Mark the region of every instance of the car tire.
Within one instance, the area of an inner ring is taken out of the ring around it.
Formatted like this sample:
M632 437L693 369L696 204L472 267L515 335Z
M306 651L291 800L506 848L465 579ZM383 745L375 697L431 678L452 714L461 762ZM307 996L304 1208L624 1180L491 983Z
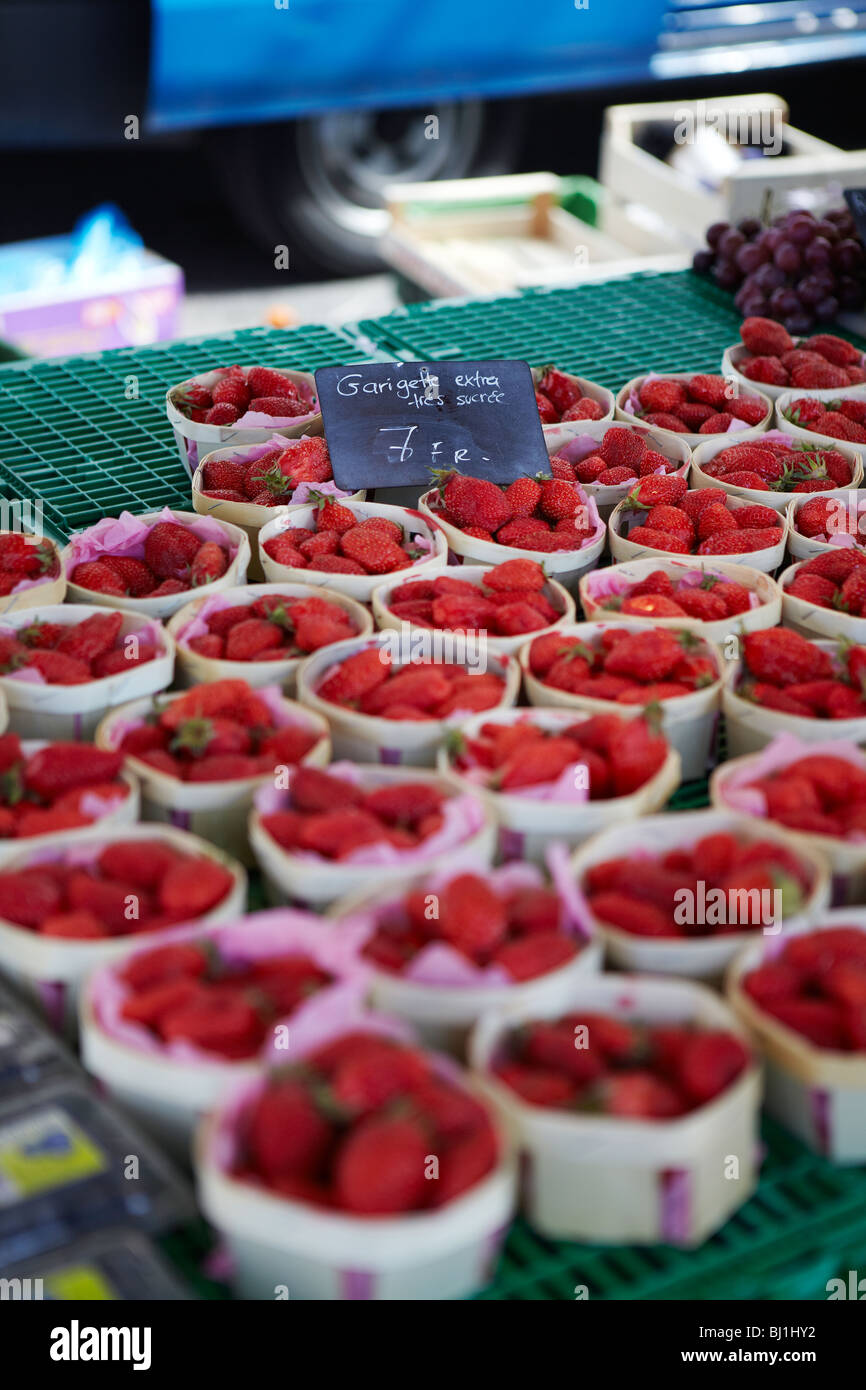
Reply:
M238 128L212 133L207 140L218 175L236 214L254 240L270 248L288 247L290 269L314 268L345 275L363 275L384 268L376 246L387 225L382 193L388 183L421 182L511 171L519 152L524 112L514 103L459 102L434 106L432 111L339 112L286 124Z

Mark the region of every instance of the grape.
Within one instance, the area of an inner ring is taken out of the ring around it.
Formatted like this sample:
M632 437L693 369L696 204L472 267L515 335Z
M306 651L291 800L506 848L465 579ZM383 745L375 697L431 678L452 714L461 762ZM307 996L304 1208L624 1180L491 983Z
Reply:
M840 276L836 284L836 293L843 308L847 310L859 309L864 303L864 288L861 282L847 276Z
M833 264L838 270L849 273L859 269L862 263L863 255L861 245L852 239L848 238L838 243L833 249Z
M706 232L706 240L710 248L717 248L721 236L730 229L730 224L723 222L719 222L711 225Z
M769 252L755 243L747 243L737 251L735 259L737 267L745 274L750 274L769 259Z
M788 230L788 238L798 246L807 246L814 237L814 223L812 219L807 219L799 217L791 220Z
M801 310L799 313L786 316L783 320L784 326L792 336L802 336L808 334L814 325L814 318L808 313Z
M742 278L740 273L731 261L719 258L712 272L717 284L723 289L732 290L739 286Z
M826 280L817 276L807 276L797 285L797 292L803 304L808 308L812 309L827 296L833 284L827 284Z
M817 236L805 248L803 258L807 266L816 269L830 264L833 250L830 241L821 236Z
M815 223L815 233L816 237L823 237L833 243L838 237L838 230L834 223L825 218Z
M745 245L745 238L742 233L734 229L730 229L721 236L717 247L718 253L721 257L732 259L741 246Z
M783 241L779 246L774 254L774 262L785 274L795 274L801 269L801 256L798 248L792 241Z
M759 241L772 255L784 239L784 233L781 228L775 227L771 227L761 234Z
M847 220L849 216L847 208L836 208L828 211L825 215L825 220L838 224Z
M762 224L757 218L747 218L738 223L738 230L748 239L754 239L762 230Z
M785 284L785 275L774 263L767 263L754 272L754 283L763 293L768 295L774 290L781 287Z
M774 314L784 316L794 315L802 311L802 306L799 297L791 287L785 287L773 291L769 298L769 305Z
M699 250L694 254L692 263L694 271L704 274L708 273L712 268L714 261L714 253L710 250Z
M767 313L767 301L760 293L752 292L744 296L742 303L739 307L745 317L764 317Z
M819 303L815 309L816 320L824 322L832 322L838 316L840 309L840 302L837 298L830 296Z

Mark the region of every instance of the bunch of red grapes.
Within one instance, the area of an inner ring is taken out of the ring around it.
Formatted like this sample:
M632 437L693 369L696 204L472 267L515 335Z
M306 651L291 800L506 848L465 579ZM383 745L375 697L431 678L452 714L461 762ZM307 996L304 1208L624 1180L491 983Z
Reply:
M782 322L791 336L807 335L817 322L831 323L841 311L857 310L863 306L866 275L866 253L848 209L833 209L819 218L805 210L795 210L778 217L768 226L751 217L734 226L724 222L711 225L706 234L708 249L696 251L692 265L697 272L710 275L723 290L736 290L735 304L744 317L768 317Z

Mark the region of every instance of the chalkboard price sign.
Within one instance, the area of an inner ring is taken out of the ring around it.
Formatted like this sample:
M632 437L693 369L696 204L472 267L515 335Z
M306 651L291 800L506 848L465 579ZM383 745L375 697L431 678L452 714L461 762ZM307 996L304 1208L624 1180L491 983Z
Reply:
M451 469L507 484L522 475L548 471L548 460L529 364L514 359L474 362L368 363L322 368L314 373L335 480L345 490L429 484L431 469Z

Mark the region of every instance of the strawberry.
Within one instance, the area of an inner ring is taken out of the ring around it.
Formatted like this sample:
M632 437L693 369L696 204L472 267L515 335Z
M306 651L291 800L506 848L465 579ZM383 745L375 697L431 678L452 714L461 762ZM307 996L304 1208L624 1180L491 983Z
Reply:
M827 361L837 366L846 367L858 365L861 361L862 354L854 345L837 336L829 334L816 334L803 343L803 349L817 353Z
M146 595L156 587L156 579L152 571L144 562L133 557L113 556L103 556L100 562L115 573L123 587L125 593L133 597L140 597Z
M204 414L204 423L222 426L233 424L240 417L240 411L237 406L229 401L216 403Z
M552 403L558 415L563 414L582 399L580 395L580 390L576 382L560 370L554 367L548 367L541 376L538 388Z
M312 493L311 498L318 505L317 526L320 531L333 531L339 536L352 529L358 524L356 515L347 507L324 494Z
M301 1082L292 1077L272 1081L259 1095L248 1120L247 1143L251 1158L264 1177L271 1179L279 1175L312 1175L318 1168L332 1139L331 1127L317 1109L309 1092Z
M595 454L570 467L571 471L564 474L557 469L557 459L551 460L551 471L554 477L565 476L584 484L591 484L597 481L598 477L607 471L607 464L599 455Z
M790 374L790 383L792 387L803 387L815 389L824 389L849 386L849 379L844 369L825 362L822 367L804 366L794 367Z
M676 930L671 917L651 903L638 901L621 892L605 892L592 895L590 905L595 916L601 920L631 934L655 937L675 936Z
M512 517L529 516L534 512L542 497L542 487L535 479L524 477L517 480L506 489L504 494L506 502L510 508Z
M538 411L543 424L558 422L560 417L558 412L553 404L548 397L536 389L535 395Z
M362 566L367 573L376 574L383 574L406 567L410 564L410 558L400 546L379 531L357 526L342 535L341 542L344 555Z
M657 629L649 632L628 633L616 645L605 661L605 672L610 675L627 677L647 682L656 682L672 671L682 655L682 647L674 636L666 630Z
M136 840L118 841L108 845L101 851L97 861L100 871L108 878L121 880L134 886L148 889L157 887L168 872L176 863L180 862L178 852L171 846L158 841L148 842Z
M310 413L309 408L298 396L297 391L290 393L285 393L255 397L249 401L248 410L277 419L292 418Z
M775 320L754 316L745 319L740 327L740 336L747 349L755 356L773 356L777 358L794 347L793 341L785 328Z
M632 528L627 537L632 543L652 549L673 553L689 554L691 541L687 532L683 531L672 532L659 530L641 524Z
M48 800L92 783L111 781L117 777L123 764L123 754L98 749L88 744L58 741L47 745L33 754L29 759L24 770L24 785L29 792Z
M642 507L653 508L662 505L676 506L686 494L687 486L685 479L679 476L659 475L651 475L641 479L632 492L629 499Z
M238 461L231 459L214 459L209 460L203 467L202 479L206 490L226 490L242 492L246 474L244 466Z
M698 1105L707 1103L729 1087L748 1065L749 1055L743 1043L731 1034L722 1032L705 1032L697 1035L681 1056L678 1072L678 1079L683 1089L691 1100Z
M444 939L471 958L490 953L503 941L507 928L507 919L504 906L490 886L481 878L474 874L462 873L451 879L440 895L440 930Z
M748 634L743 638L743 661L747 669L762 681L779 686L832 677L832 665L829 655L813 643L793 631L776 628Z
M688 380L688 394L692 400L711 406L717 410L721 410L727 399L728 384L725 378L717 375L701 374L696 374Z
M193 559L190 571L190 583L192 587L198 587L212 583L223 575L228 568L229 558L226 550L214 541L208 541L198 549Z
M158 522L150 528L145 541L145 561L155 576L164 579L185 577L201 545L199 537L187 527L174 522Z
M85 683L92 679L89 664L77 658L51 650L39 650L29 654L24 664L35 669L41 674L45 683L51 685L69 685Z
M80 563L73 569L70 578L72 583L92 591L111 595L122 596L127 592L125 585L113 569L103 560Z
M627 466L621 465L616 467L610 467L599 473L595 480L600 486L615 486L626 483L631 483L636 477L634 470Z
M723 600L715 595L712 591L700 588L684 588L678 591L677 602L683 612L689 616L698 620L710 622L722 619L727 616L727 610Z
M345 1059L336 1069L331 1082L334 1097L338 1104L357 1115L368 1114L380 1109L396 1097L414 1089L428 1076L429 1066L423 1055L411 1049L402 1047L382 1047Z
M208 912L224 899L232 887L233 879L231 873L216 860L200 857L188 857L169 868L159 888L159 900L161 908L166 912L192 919Z
M460 527L476 526L493 533L512 518L511 507L501 490L496 485L485 480L452 473L445 476L442 494L444 505Z
M777 357L771 354L755 356L741 364L741 371L749 380L762 384L770 384L778 386L787 386L790 380L788 372Z
M610 468L628 466L636 474L647 451L647 446L644 439L637 431L622 427L613 427L606 432L598 452Z
M331 668L317 691L319 698L335 703L347 703L357 701L374 690L387 679L390 667L390 656L386 650L372 647L351 655L339 665Z
M254 397L281 396L294 396L298 394L297 387L287 375L275 369L261 366L253 366L247 373L246 381L250 394Z
M682 1114L685 1108L676 1091L665 1081L649 1072L635 1070L623 1075L613 1075L606 1078L593 1091L593 1101L604 1113L634 1119L671 1119Z
M89 664L112 649L120 633L124 617L118 612L98 612L91 617L66 628L63 635L56 645L56 652Z
M554 1109L570 1106L576 1095L575 1085L565 1074L553 1069L545 1070L538 1066L525 1066L518 1063L501 1063L494 1070L501 1082L516 1092L526 1103Z
M414 1120L374 1116L352 1130L340 1146L334 1165L334 1187L339 1204L344 1210L365 1215L382 1215L397 1214L421 1205L425 1191L425 1168L429 1144L420 1125Z
M667 412L678 414L678 407L686 402L687 396L685 385L680 381L674 379L652 378L643 382L639 391L639 400L644 411Z

